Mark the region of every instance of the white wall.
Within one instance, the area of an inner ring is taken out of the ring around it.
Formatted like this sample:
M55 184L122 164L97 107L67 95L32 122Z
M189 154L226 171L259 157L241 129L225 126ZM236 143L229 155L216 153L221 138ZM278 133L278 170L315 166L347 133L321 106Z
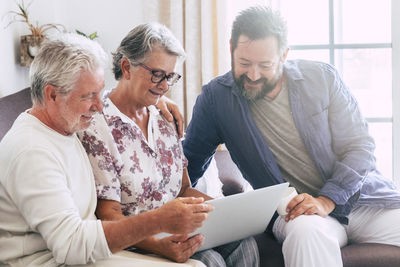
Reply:
M12 0L4 0L0 2L0 16L2 19L0 22L0 97L11 93L17 89L25 88L28 83L27 74L28 76L28 69L20 66L16 64L18 55L19 46L15 45L19 42L19 36L25 34L22 25L18 25L18 23L11 25L5 29L4 28L8 23L4 16L5 13L13 8L15 4Z
M114 51L124 36L135 26L146 21L143 14L144 2L141 0L71 0L35 0L33 1L25 0L25 3L32 2L29 10L32 21L37 21L41 24L48 23L58 23L64 25L68 31L74 31L77 29L85 33L90 33L97 31L100 37L96 39L103 47L108 52ZM0 17L5 17L0 22L0 97L7 95L29 86L29 80L28 78L29 68L19 66L19 39L21 35L29 34L29 30L25 24L16 22L5 29L3 28L8 24L4 14L11 10L18 10L14 0L0 0ZM115 85L110 66L106 73L106 89Z

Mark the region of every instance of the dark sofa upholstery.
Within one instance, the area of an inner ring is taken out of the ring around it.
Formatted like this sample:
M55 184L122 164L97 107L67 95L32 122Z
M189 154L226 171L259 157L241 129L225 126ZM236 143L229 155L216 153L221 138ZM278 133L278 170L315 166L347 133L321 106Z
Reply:
M30 91L28 87L18 92L1 98L0 99L0 141L12 125L14 121L18 116L19 114L32 106L30 95Z
M388 245L372 244L359 244L355 245L348 245L342 249L343 262L345 267L376 267L380 266L391 267L400 266L400 248ZM30 93L28 88L0 99L0 141L9 129L17 116L32 105L30 98ZM243 178L240 172L232 161L228 151L218 151L215 155L220 177L224 185L223 190L226 195L237 193L243 190ZM279 267L284 266L284 261L280 246L271 234L264 233L255 237L259 246L261 259L261 266Z

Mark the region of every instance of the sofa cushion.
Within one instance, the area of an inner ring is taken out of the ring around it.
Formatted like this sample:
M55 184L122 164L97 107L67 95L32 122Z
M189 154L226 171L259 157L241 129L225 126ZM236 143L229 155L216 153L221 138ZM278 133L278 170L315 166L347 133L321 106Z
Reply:
M10 95L0 98L0 141L6 133L11 127L13 123L20 113L31 107L32 105L30 94L30 88L25 88L25 89Z
M356 244L348 245L341 250L343 260L344 264L344 267L381 267L379 266L389 267L400 266L400 248L394 246L381 244L367 243L362 244Z

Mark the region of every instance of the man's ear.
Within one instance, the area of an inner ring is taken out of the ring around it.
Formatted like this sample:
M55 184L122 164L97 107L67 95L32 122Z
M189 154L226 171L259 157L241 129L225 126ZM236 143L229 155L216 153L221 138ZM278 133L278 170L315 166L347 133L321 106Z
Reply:
M231 39L229 43L230 45L230 52L232 56L232 42Z
M57 94L56 87L52 85L49 84L45 86L43 90L44 95L44 99L46 103L54 102L56 100Z
M289 50L289 49L288 47L284 53L283 52L282 58L282 62L285 62L286 61Z
M125 79L129 80L130 79L131 69L131 65L130 61L126 58L122 58L121 63L121 67L122 75Z

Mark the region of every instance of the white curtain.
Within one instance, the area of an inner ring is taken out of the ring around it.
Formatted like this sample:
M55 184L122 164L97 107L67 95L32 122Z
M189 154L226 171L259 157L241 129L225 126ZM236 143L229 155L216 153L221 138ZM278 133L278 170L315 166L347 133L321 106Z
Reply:
M203 84L207 83L213 78L221 74L220 49L221 38L225 40L224 48L228 53L228 62L230 62L229 53L229 35L226 30L220 31L221 25L224 25L223 13L218 13L218 10L225 5L225 1L209 0L145 0L144 9L146 20L151 21L157 21L167 26L181 42L186 52L187 56L184 65L178 66L178 70L183 76L182 80L168 92L168 96L178 104L185 117L186 124L190 121L192 113L192 109L197 96L201 93L201 88Z

